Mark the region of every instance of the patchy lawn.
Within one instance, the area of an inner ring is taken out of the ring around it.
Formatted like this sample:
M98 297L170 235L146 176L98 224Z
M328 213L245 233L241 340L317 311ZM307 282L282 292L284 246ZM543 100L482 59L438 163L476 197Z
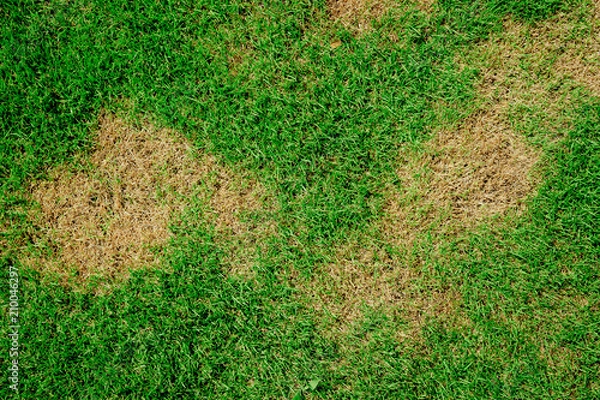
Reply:
M1 5L0 124L0 263L4 271L2 305L7 317L0 330L8 338L10 270L19 274L19 398L599 398L600 204L600 97L600 4L596 1L375 1L258 2L65 2ZM1 386L3 399L18 395L9 385ZM14 363L15 355L6 351L2 359Z

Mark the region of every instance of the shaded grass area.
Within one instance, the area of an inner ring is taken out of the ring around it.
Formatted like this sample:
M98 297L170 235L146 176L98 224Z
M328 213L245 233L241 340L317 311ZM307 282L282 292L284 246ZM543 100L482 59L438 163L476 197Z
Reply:
M572 113L576 128L548 155L549 175L524 220L504 230L484 231L443 247L440 258L426 258L421 268L442 285L458 288L464 301L453 321L431 318L423 329L422 340L398 341L396 335L406 321L377 311L369 313L340 341L322 336L316 314L299 299L291 277L296 270L308 275L327 255L328 247L379 217L382 187L394 179L396 155L401 143L424 141L433 125L468 115L476 71L455 65L456 52L498 30L507 14L530 21L548 16L566 6L566 2L542 1L440 1L432 16L416 11L377 21L374 31L358 37L328 21L324 2L166 2L132 6L129 2L5 3L0 9L3 20L0 74L0 164L3 237L2 270L18 262L19 247L29 245L23 207L26 181L90 146L88 132L102 106L110 109L121 98L133 104L133 112L152 112L190 137L200 150L210 151L232 167L253 170L280 198L280 236L272 238L257 264L253 281L226 275L227 254L214 238L214 230L194 207L172 228L176 236L166 253L164 270L134 273L125 285L102 297L65 289L53 278L22 268L22 398L173 398L185 396L235 398L292 398L298 393L326 398L495 398L598 397L598 222L600 166L597 126L600 122L600 106L593 101ZM388 39L391 31L402 37L401 44ZM341 40L342 45L332 50L333 40Z

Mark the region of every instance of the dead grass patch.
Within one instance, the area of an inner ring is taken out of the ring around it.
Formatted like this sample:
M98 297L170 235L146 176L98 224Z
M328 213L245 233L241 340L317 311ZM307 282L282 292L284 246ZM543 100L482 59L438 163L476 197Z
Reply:
M397 173L403 184L400 191L390 188L384 215L377 227L377 231L352 239L335 249L332 262L321 267L312 280L302 285L312 298L313 307L331 317L334 336L347 329L362 318L365 308L382 309L400 316L408 325L398 336L417 338L421 327L428 316L440 318L456 312L461 302L460 294L456 289L436 287L436 282L427 279L419 269L421 261L410 257L414 245L424 234L433 232L439 239L445 234L472 227L489 217L519 206L532 187L528 174L539 155L512 132L503 113L507 104L491 98L498 93L485 85L481 91L482 95L490 98L486 107L457 126L440 130L429 143L422 146L407 146L400 155ZM379 236L403 255L392 256L372 239Z
M534 65L539 64L537 70L555 80L571 80L576 86L585 87L593 96L600 96L600 34L600 5L596 2L595 9L591 10L589 19L580 20L570 16L561 16L551 21L532 28L518 27L517 33L527 38L524 43L523 53L528 55Z
M542 110L544 116L535 123L544 124L547 132L559 132L569 124L564 112L572 89L579 84L594 94L598 83L595 57L600 55L597 49L597 21L579 19L574 12L533 26L507 19L503 33L477 45L459 56L459 64L480 69L479 99L470 116L456 125L440 127L428 142L417 146L406 146L399 156L398 176L402 182L401 189L390 189L384 215L378 226L378 236L405 255L393 257L365 238L357 238L336 249L331 263L324 266L306 286L315 308L331 315L334 329L344 330L363 315L364 306L384 309L401 315L410 325L402 335L414 336L428 315L434 315L438 318L458 318L461 296L456 288L442 288L420 271L424 255L415 247L430 234L436 243L443 243L485 222L493 222L495 217L520 212L524 206L524 201L536 188L539 176L536 166L542 150L529 144L521 134L516 132L520 121L515 122L515 110L521 106ZM367 16L375 17L385 9L380 2L375 8L370 2L330 2L332 16L348 23Z
M600 2L596 1L592 16L586 26L578 26L577 21L558 20L556 24L545 24L533 30L531 34L535 39L531 46L531 51L540 53L544 52L552 56L556 56L556 60L552 66L553 71L557 78L571 79L579 86L584 86L593 96L600 96ZM546 42L546 49L542 44Z
M44 243L51 251L42 256L28 255L25 263L44 272L51 271L65 277L75 272L78 282L94 277L105 278L126 277L128 270L156 265L159 256L154 249L165 244L170 236L169 224L173 217L180 214L189 203L191 196L208 196L206 201L211 207L210 217L225 241L236 241L245 244L253 235L240 219L242 213L260 208L256 199L266 193L256 181L246 180L219 164L213 157L206 155L198 157L187 142L174 132L149 125L137 129L114 115L104 114L99 119L96 144L89 157L80 159L72 165L59 167L49 172L49 179L35 182L30 187L31 197L40 204L39 212L33 217L40 230L39 243ZM241 265L251 262L243 254L234 259Z
M571 100L573 89L581 88L594 96L600 96L600 6L596 0L593 8L578 9L568 14L560 14L548 20L532 25L509 19L505 20L503 34L495 36L460 56L459 63L478 67L481 71L480 91L484 100L506 104L510 110L523 105L533 109L537 106L543 109L545 119L541 122L551 131L559 131L569 124L561 117Z
M324 324L324 333L334 338L344 337L354 327L361 323L367 310L381 310L401 320L407 327L397 332L398 339L403 340L407 338L418 339L420 330L428 318L433 317L444 319L458 310L462 301L459 291L441 287L437 281L429 279L404 255L390 252L383 243L376 239L377 232L363 233L359 236L347 238L347 241L334 249L331 261L323 265L305 282L298 283L309 300L312 307L319 313Z
M215 225L220 242L226 244L225 248L227 255L223 261L230 274L242 277L249 278L253 277L252 267L265 243L268 238L276 235L277 227L272 217L276 210L274 198L256 179L234 173L230 170L223 168L218 168L212 177L206 181L209 195L209 204L213 214L211 219Z
M440 235L459 233L493 217L522 209L523 201L536 188L537 176L536 166L541 151L528 144L516 130L531 134L541 131L558 135L571 125L567 111L575 88L582 88L593 95L599 95L600 75L600 22L593 14L598 12L598 1L595 10L576 10L569 14L558 15L550 20L533 25L506 19L503 32L461 54L457 62L465 66L480 68L481 73L478 85L479 101L471 116L454 127L440 127L430 141L416 148L407 146L400 155L397 173L404 185L400 191L390 190L390 196L381 228L401 248L410 249L415 241L425 233Z
M521 210L524 200L535 186L531 176L531 172L541 153L527 144L511 130L507 122L502 119L500 107L494 107L490 110L476 113L452 129L442 130L419 150L407 149L401 157L401 163L397 172L403 183L403 188L391 196L386 207L386 215L382 222L382 230L397 246L409 250L416 239L424 233L445 234L456 234L496 215L502 215L511 210Z
M436 0L404 0L400 1L382 0L328 0L327 3L331 20L339 21L348 28L359 33L370 30L372 21L382 16L394 8L411 9L417 9L423 12L431 12Z

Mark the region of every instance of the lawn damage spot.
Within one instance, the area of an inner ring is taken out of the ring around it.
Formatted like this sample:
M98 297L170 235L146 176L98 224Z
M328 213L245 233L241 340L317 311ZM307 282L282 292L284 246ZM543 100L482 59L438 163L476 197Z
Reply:
M364 0L328 0L327 4L331 19L339 21L349 27L353 27L359 31L362 31L368 29L370 25L370 20L378 18L385 12L388 5L386 1L376 0L372 1Z
M584 87L592 96L600 96L600 2L596 1L594 9L590 10L591 15L588 21L566 16L561 16L532 28L519 27L518 32L520 36L528 38L523 49L523 54L530 54L533 62L540 65L539 70L545 67L548 69L546 73L557 82L571 81L577 87Z
M524 207L524 201L536 187L536 180L532 171L539 159L540 151L527 143L510 129L508 122L502 118L501 107L493 106L475 113L454 127L441 130L429 141L419 146L405 148L401 156L397 174L401 182L401 188L390 187L382 218L375 223L371 232L360 232L335 248L330 262L320 266L310 281L302 285L312 298L312 306L331 322L327 331L336 336L361 323L367 310L383 312L402 321L403 328L397 332L398 340L419 340L422 328L430 318L459 326L469 325L468 318L461 312L462 299L459 288L441 283L431 269L431 262L442 257L444 246L459 238L482 223L495 223L495 217L520 212Z
M33 182L30 188L31 197L41 206L31 215L38 230L38 246L47 250L26 256L24 263L44 272L52 272L80 283L93 278L107 279L127 277L128 270L156 266L160 257L159 248L168 242L170 235L169 223L186 209L192 196L203 196L209 209L205 214L216 227L217 234L224 242L249 240L253 234L240 218L244 212L259 208L258 193L264 196L265 191L256 181L245 180L217 162L213 156L195 154L190 144L175 132L148 124L138 129L112 114L102 114L99 119L95 146L88 156L81 156L71 165L58 167L48 172L49 179ZM243 254L235 259L241 264L250 263Z
M440 126L433 132L432 139L420 145L407 145L400 153L397 172L402 188L390 190L381 229L399 247L411 252L415 242L426 235L432 235L441 243L444 236L454 237L496 217L522 211L526 200L534 191L541 177L540 169L541 146L534 146L532 142L549 143L570 127L568 108L574 94L574 88L580 88L592 95L600 94L598 90L600 71L600 25L596 19L589 17L590 10L577 10L533 25L506 18L503 33L490 37L487 41L473 45L457 58L458 65L479 69L478 100L468 117L454 126ZM581 18L581 11L588 17Z
M405 144L399 153L396 174L400 185L389 185L382 218L374 223L373 232L361 234L332 250L331 262L323 264L305 286L314 307L334 319L334 329L345 330L363 317L366 309L382 309L401 318L408 323L405 335L416 335L428 315L462 326L468 325L460 310L462 300L459 287L441 285L428 268L448 255L445 251L451 243L457 243L471 232L486 226L494 229L512 224L525 209L528 199L535 194L543 175L543 147L552 145L571 125L568 108L577 95L598 95L600 50L599 19L590 16L590 10L576 10L569 14L559 14L546 21L531 24L508 18L504 21L504 30L484 41L469 46L456 59L458 65L479 70L479 79L476 83L477 97L463 120L437 124L429 140L419 144Z
M458 64L478 68L480 72L479 87L482 99L489 103L500 103L502 115L510 120L512 128L532 136L542 134L558 135L571 127L569 108L578 96L600 96L600 21L597 1L595 9L579 8L567 14L558 14L550 19L532 25L509 18L505 20L502 34L496 35L461 54Z
M392 189L381 228L396 245L409 250L419 236L425 234L457 234L494 216L502 215L510 210L517 211L523 208L523 203L535 186L530 173L540 157L540 151L527 144L509 128L507 121L503 121L498 106L489 110L475 113L453 129L442 130L418 150L408 148L403 152L397 172L403 186L398 192Z
M436 0L405 0L401 1L381 0L328 0L327 2L330 18L335 21L339 21L346 27L358 33L368 31L371 27L371 21L380 18L393 9L418 10L422 12L430 13Z
M374 239L378 233L350 237L342 244L334 249L331 261L320 267L310 280L302 285L308 293L313 308L320 314L323 321L327 321L325 331L334 337L344 336L363 322L365 313L383 311L388 315L400 320L405 328L397 332L398 339L417 338L421 329L429 318L446 319L452 314L457 313L462 301L459 291L441 286L439 282L427 278L406 255L391 251L386 244Z
M222 261L226 269L231 275L249 279L253 276L252 266L260 255L260 251L265 249L266 241L277 234L277 226L273 217L277 210L274 196L254 178L234 173L228 169L221 167L215 169L213 176L206 180L207 193L212 214L210 218L216 228L217 238L226 253Z

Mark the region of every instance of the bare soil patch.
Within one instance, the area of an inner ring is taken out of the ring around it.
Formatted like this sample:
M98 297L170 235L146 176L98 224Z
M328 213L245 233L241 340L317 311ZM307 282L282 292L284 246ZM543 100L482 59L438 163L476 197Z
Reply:
M198 156L184 138L167 129L160 129L150 125L137 129L114 115L104 114L100 116L95 146L88 158L80 160L70 166L62 166L50 171L48 180L34 182L30 189L32 198L40 204L39 212L33 217L40 230L39 243L44 243L51 251L43 256L29 256L24 262L42 271L51 271L65 277L75 272L77 281L84 281L91 277L110 278L126 276L129 270L156 265L159 259L156 249L165 244L170 236L169 224L173 217L180 214L188 204L191 196L206 196L206 203L210 205L211 212L207 213L225 241L230 240L244 241L252 235L239 218L242 213L260 208L258 198L266 193L256 181L246 180L221 165L210 155ZM236 259L241 264L249 262L243 255Z

